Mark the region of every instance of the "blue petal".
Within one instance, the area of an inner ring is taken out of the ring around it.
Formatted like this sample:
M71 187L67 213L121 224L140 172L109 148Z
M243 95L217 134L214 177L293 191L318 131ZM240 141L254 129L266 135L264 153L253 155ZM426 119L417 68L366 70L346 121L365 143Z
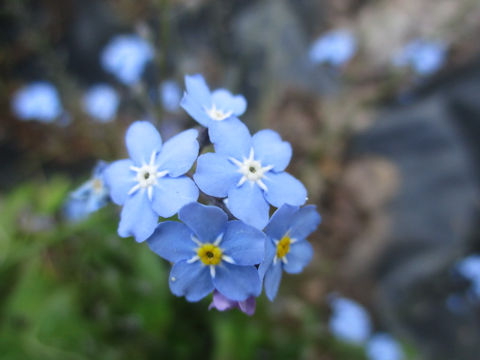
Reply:
M183 223L172 221L168 221L159 224L153 234L147 241L150 249L163 258L171 262L177 262L183 260L187 260L193 257L195 253L196 244L191 239L191 232Z
M265 229L265 233L271 237L276 240L280 240L291 228L291 221L294 215L295 215L299 208L298 206L293 206L286 204L277 209L274 213Z
M126 141L127 149L132 160L138 165L149 163L151 155L154 151L159 152L162 146L162 141L160 135L154 126L150 123L146 121L138 121L131 124L126 133Z
M284 142L278 134L271 130L267 129L257 132L252 138L252 145L254 150L255 158L261 162L262 166L273 165L273 171L278 172L285 170L289 163L292 155L292 148L288 142Z
M187 113L198 122L203 126L208 127L212 121L209 116L206 112L203 104L201 103L194 97L188 93L185 92L182 99L180 104Z
M196 172L193 177L195 181L201 190L208 195L223 198L227 196L228 190L237 184L242 175L237 172L237 168L227 157L227 156L214 153L207 153L202 155L198 158Z
M156 161L159 171L168 170L168 176L175 177L185 174L192 166L198 156L199 146L197 139L198 131L194 129L190 129L182 132L168 140L164 145Z
M216 121L211 124L209 128L209 137L214 146L217 153L232 157L241 161L244 157L248 157L251 146L251 137L248 128L238 118L230 118L223 121Z
M277 249L271 238L267 236L265 240L264 246L265 250L265 256L258 269L259 275L261 280L263 281L265 274L271 265L276 254L276 249Z
M316 230L321 220L321 218L316 209L316 205L307 205L299 210L296 214L292 216L290 223L290 237L298 240L302 240L306 238L314 231Z
M297 205L302 205L306 202L307 196L307 192L303 184L298 180L289 174L284 172L280 173L275 173L269 172L263 180L268 189L265 193L265 197L270 204L278 208L284 204Z
M122 237L134 236L137 242L141 242L147 239L154 231L158 222L158 216L152 209L146 193L147 192L138 191L126 200L122 210L118 230L118 234Z
M185 223L198 237L199 240L203 242L214 242L218 236L225 231L225 228L227 224L228 216L220 208L213 206L208 206L197 203L192 203L183 207L179 212L179 219Z
M155 212L162 217L170 217L177 213L180 209L183 206L198 199L199 193L198 189L193 181L185 176L174 178L167 176L157 180L158 182L156 187L154 187L152 203L152 207Z
M196 100L196 102L207 107L211 107L211 94L208 86L204 78L201 74L196 74L194 75L186 75L185 78L186 89L188 94L192 96L192 98Z
M258 186L247 181L246 183L239 187L234 187L229 190L227 206L233 215L247 224L255 227L260 230L264 228L268 221L269 213L269 206L264 197L262 192Z
M118 205L123 205L128 196L128 193L133 186L137 183L135 179L135 174L130 168L133 164L132 160L126 159L113 162L105 169L103 174L105 182L110 192L110 196L112 199L112 201Z
M226 255L230 256L234 260L236 265L253 265L260 264L264 256L265 235L260 231L239 221L229 221L223 239L220 245Z
M199 261L189 264L188 265L187 260L183 260L174 264L171 270L169 280L169 285L173 294L177 296L185 296L188 301L195 302L200 300L213 291L214 287L209 271L209 267L205 266Z
M250 296L258 296L261 291L261 283L258 272L254 266L238 266L222 262L221 266L216 266L216 273L213 282L217 290L226 297L231 300L238 301L244 301Z
M291 244L290 249L286 256L287 262L283 264L283 269L288 273L295 274L301 272L306 265L311 261L313 254L313 249L308 241L301 241L296 243Z
M272 264L268 269L265 274L264 285L266 294L270 301L273 301L276 296L277 295L282 276L282 270L281 261L277 261L276 264Z
M231 110L234 115L239 116L245 112L247 105L246 99L241 95L232 95L228 90L224 89L216 89L212 94L212 101L216 106L218 108L223 110L227 112Z

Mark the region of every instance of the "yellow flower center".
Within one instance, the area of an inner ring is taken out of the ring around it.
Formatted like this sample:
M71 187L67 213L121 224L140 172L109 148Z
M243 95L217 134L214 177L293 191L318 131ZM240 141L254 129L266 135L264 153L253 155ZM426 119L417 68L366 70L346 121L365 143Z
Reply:
M213 244L207 243L205 244L204 244L197 250L197 254L201 261L206 265L216 265L220 263L222 259L222 250L217 246Z
M287 255L290 249L291 239L288 235L286 235L278 242L277 247L276 256L281 259L282 258Z

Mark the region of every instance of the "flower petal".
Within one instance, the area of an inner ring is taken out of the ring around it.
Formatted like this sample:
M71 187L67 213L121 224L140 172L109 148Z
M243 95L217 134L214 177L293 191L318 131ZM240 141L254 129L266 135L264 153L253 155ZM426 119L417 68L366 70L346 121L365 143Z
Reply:
M158 225L154 233L147 240L149 246L151 250L163 258L171 262L177 262L183 260L187 260L193 257L195 253L196 244L191 239L191 232L186 225L175 221L166 221L168 222L163 222Z
M237 118L232 117L226 120L213 122L209 127L209 136L211 141L214 145L216 153L232 157L241 161L244 157L248 157L251 146L251 137L248 128Z
M195 181L201 190L208 195L222 198L227 196L228 190L237 184L242 175L237 171L237 167L227 158L227 156L214 153L207 153L202 155L198 158L196 171L193 177Z
M147 196L146 192L142 191L137 191L136 193L128 197L125 202L121 213L119 226L118 229L118 234L122 237L134 236L137 242L141 242L147 239L154 231L158 222L158 215L153 210Z
M284 172L280 173L275 173L269 172L267 176L263 180L268 189L265 193L265 198L270 204L278 208L284 204L297 205L302 205L306 202L307 196L307 191L303 184L298 180L289 174Z
M162 140L159 133L153 125L146 121L138 121L131 124L126 133L126 143L128 152L131 158L135 163L137 165L141 165L149 163L151 155L154 151L159 152L162 146Z
M293 206L286 204L284 204L274 212L268 224L265 229L265 233L271 237L276 240L280 240L291 228L292 219L294 215L295 215L299 208L298 206Z
M189 177L184 176L173 178L166 176L157 180L157 185L154 187L152 203L152 207L155 212L162 217L170 217L177 213L180 209L183 206L198 199L199 193L198 189L193 181Z
M123 205L128 197L128 193L132 187L136 184L135 174L130 168L134 163L129 159L125 159L123 160L119 160L112 163L105 169L103 174L106 185L109 189L111 200L118 205Z
M216 276L212 279L216 289L226 297L231 300L238 301L244 301L250 296L258 296L261 291L261 284L258 272L254 266L238 266L222 262L221 266L216 266Z
M224 311L234 309L238 302L227 299L226 297L216 290L214 290L212 299L212 303L210 304L208 308L209 310L213 308L217 309L219 311Z
M247 299L248 300L238 302L238 306L241 311L250 316L251 316L255 313L256 305L256 301L255 297L251 296Z
M208 86L204 78L201 74L196 74L192 75L185 75L185 81L186 89L189 95L199 103L207 107L211 107L211 94Z
M287 142L282 140L278 133L268 129L257 132L252 138L252 145L254 150L255 158L261 162L263 166L272 165L275 172L284 171L291 159L292 153L291 145Z
M177 296L185 296L188 301L195 302L200 300L213 291L214 287L209 271L209 267L205 266L199 261L188 263L186 259L176 263L175 263L171 270L169 278L169 285L173 294Z
M226 227L228 218L226 213L219 208L214 206L208 206L197 203L192 203L183 207L179 212L179 219L183 222L197 235L199 240L203 242L214 242L217 237L224 232Z
M255 184L247 182L240 186L231 188L228 193L228 199L227 206L233 215L247 224L255 227L260 230L264 228L268 221L269 213L269 206L263 195L262 190Z
M198 135L198 131L194 129L189 129L178 134L165 142L156 162L158 166L158 171L168 170L168 176L175 177L185 174L192 166L198 156L199 146L197 139Z
M259 267L258 270L260 278L263 281L265 274L271 265L276 254L276 247L271 238L267 236L264 246L264 258Z
M216 107L225 111L231 111L234 115L238 116L242 115L245 111L247 107L247 103L245 98L241 95L232 95L228 90L224 89L216 89L212 94L212 101L216 106Z
M294 238L298 240L302 240L304 239L317 229L318 226L321 221L321 218L316 209L316 205L307 205L299 210L299 211L292 216L290 223L291 224L290 229L291 229L290 234L291 238Z
M311 261L313 254L313 249L308 241L302 241L300 242L291 244L290 251L286 254L287 263L283 263L283 269L288 273L295 274L301 272L306 265Z
M265 292L270 301L273 301L276 296L277 295L282 276L282 270L281 261L277 261L274 265L273 262L266 272L264 282Z
M260 264L264 257L265 237L264 233L251 226L245 224L240 221L229 221L222 241L220 245L226 255L230 256L234 260L236 265L253 265Z
M185 111L193 118L203 126L208 127L212 121L208 115L203 107L202 103L192 95L186 92L185 92L183 96L180 104Z

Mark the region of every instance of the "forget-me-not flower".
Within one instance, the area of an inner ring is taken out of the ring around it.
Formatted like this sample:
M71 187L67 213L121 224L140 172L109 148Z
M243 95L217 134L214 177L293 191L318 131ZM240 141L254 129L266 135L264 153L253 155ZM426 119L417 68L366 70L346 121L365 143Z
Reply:
M64 207L64 214L69 220L76 221L84 219L90 214L105 206L108 202L109 198L109 191L105 184L103 172L108 165L105 161L99 161L95 167L91 179L69 194L69 196Z
M23 120L36 120L48 123L53 121L62 114L63 111L57 90L53 85L47 82L35 82L18 89L13 96L12 103L12 109L16 116Z
M132 34L128 35L120 35L113 38L105 47L101 55L101 64L105 70L113 74L123 83L127 85L133 85L139 81L145 66L154 56L154 51L151 45L144 39L137 35Z
M222 198L227 197L227 206L234 216L248 224L261 229L267 224L269 217L269 203L277 208L284 204L301 205L305 203L307 194L306 189L300 181L284 171L291 159L292 151L290 144L283 141L277 133L271 130L262 130L251 136L247 128L242 122L238 121L223 129L219 127L210 132L210 139L214 144L216 152L203 154L198 158L196 171L194 179L201 190L211 196Z
M326 63L335 66L341 66L350 60L356 52L356 40L350 31L342 29L343 30L333 30L322 35L311 45L309 52L310 60L314 63L319 64Z
M212 303L209 306L209 310L214 308L219 311L227 311L236 308L240 309L241 311L250 316L254 314L256 307L256 300L254 296L250 296L250 297L243 301L234 301L227 298L216 290L214 290L212 299Z
M153 251L165 259L174 263L169 276L169 283L171 291L178 296L185 296L188 301L198 301L216 289L227 298L234 301L245 301L251 296L258 296L261 291L261 282L257 270L254 265L258 264L263 260L265 235L260 231L239 221L228 221L227 214L217 207L204 205L197 203L190 203L180 209L178 216L183 223L170 221L160 223L154 233L148 240L148 244Z
M282 205L273 215L265 230L267 237L265 245L265 257L259 268L260 277L264 279L265 294L272 301L276 297L281 280L283 270L291 274L295 274L300 273L307 264L311 261L313 254L313 249L306 239L319 225L321 219L314 205L309 205L302 208L296 206Z
M88 89L83 98L83 107L86 113L87 113L95 119L101 122L109 122L116 116L117 110L120 100L118 95L115 89L109 85L105 84L98 84Z
M214 125L224 122L240 121L236 118L245 112L247 105L246 99L241 95L234 95L225 89L217 89L211 92L202 75L196 74L197 75L185 76L185 80L186 90L181 101L181 105L187 112L191 116L202 125L210 129Z
M171 80L167 80L162 82L160 86L160 96L162 104L164 109L170 112L174 112L178 110L180 106L180 102L182 96L180 87L176 81Z
M411 66L416 73L423 76L429 75L439 70L445 61L447 48L445 44L441 42L428 41L421 39L415 39L410 42L399 52L393 57L393 64L398 67Z
M369 360L403 360L405 356L401 346L392 336L386 333L379 333L374 335L373 335L371 339L367 342L365 350Z
M470 255L462 260L457 264L456 269L463 277L471 281L472 286L471 287L471 292L478 298L480 298L480 255Z
M126 237L133 235L138 242L146 240L153 232L158 222L158 215L165 218L175 215L183 205L197 200L199 194L197 188L192 180L184 175L192 166L198 154L199 146L197 140L198 132L193 129L184 131L170 139L162 145L162 140L160 135L151 123L144 121L139 121L132 124L127 131L126 138L126 145L130 158L113 162L104 172L105 180L110 190L110 195L114 203L123 206L118 230L119 236Z
M330 303L333 311L332 315L329 321L329 329L335 337L343 341L356 344L362 344L368 339L371 333L371 321L368 312L358 303L352 300L345 298L334 296Z

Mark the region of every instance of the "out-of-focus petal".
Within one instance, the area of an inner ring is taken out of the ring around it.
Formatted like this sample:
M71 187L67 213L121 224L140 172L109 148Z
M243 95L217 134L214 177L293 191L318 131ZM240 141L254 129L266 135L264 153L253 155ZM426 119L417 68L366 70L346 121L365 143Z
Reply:
M265 274L264 283L265 292L270 301L273 301L276 296L277 295L282 276L282 269L281 262L277 261L276 263L271 265L268 269Z
M240 116L244 113L247 107L247 103L245 98L241 95L232 95L228 90L224 89L216 89L212 94L212 101L216 106L216 107L221 109L227 112L231 111L233 115Z

